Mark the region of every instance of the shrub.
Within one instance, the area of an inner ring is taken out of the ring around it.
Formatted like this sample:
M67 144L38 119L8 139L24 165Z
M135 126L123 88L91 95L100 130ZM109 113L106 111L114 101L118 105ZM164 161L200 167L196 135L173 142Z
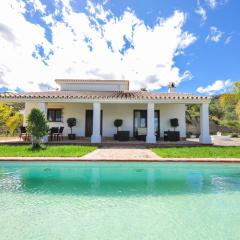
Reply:
M27 121L27 129L26 127L27 133L31 136L32 142L32 147L33 149L40 148L41 139L45 136L47 135L48 131L47 121L43 112L36 108L33 108L28 116Z
M170 123L171 125L174 129L175 132L176 127L180 126L179 125L178 120L177 118L172 118L174 119L170 119Z
M118 131L118 128L122 126L123 122L123 120L121 119L117 119L114 121L114 125L117 129Z
M72 129L75 125L76 127L76 118L68 118L67 121L68 127L70 127L71 131L71 135L72 133Z
M238 133L232 133L229 135L233 138L237 138L238 137Z

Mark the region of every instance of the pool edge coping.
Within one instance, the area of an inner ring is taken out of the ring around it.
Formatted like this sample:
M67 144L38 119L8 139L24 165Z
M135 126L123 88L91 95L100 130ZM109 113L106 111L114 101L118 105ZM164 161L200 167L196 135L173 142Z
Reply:
M131 159L132 158L126 159L117 158L105 159L100 158L98 159L94 159L83 157L0 157L0 162L12 161L13 162L65 162L117 162L159 162L157 163L166 162L172 163L179 162L187 162L191 163L195 162L200 163L240 163L240 158L159 158L153 159L155 158L143 158L135 159L137 158Z

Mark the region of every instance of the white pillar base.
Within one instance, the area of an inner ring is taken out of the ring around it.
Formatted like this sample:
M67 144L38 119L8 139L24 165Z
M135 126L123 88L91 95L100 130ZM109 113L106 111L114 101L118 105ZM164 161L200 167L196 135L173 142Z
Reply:
M212 142L211 136L209 135L205 136L201 136L200 134L199 141L201 144L211 144Z
M91 143L101 143L101 135L92 135L91 138Z
M146 143L152 144L156 143L156 136L148 135L146 137Z

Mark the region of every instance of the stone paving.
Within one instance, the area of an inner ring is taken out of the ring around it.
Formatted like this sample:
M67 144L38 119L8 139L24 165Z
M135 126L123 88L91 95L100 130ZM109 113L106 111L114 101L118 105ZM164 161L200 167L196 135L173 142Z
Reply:
M160 157L158 156L150 150L145 148L146 147L102 147L82 157L82 159L95 160L131 160L156 160L160 160Z
M223 139L219 138L214 138L214 135L213 137L212 142L214 146L240 146L240 138L231 138L227 139L221 138ZM199 142L199 139L195 138L196 139L190 139L190 138L186 140L189 142Z
M213 142L214 145L217 146L240 146L240 138L231 138L228 140L214 139Z

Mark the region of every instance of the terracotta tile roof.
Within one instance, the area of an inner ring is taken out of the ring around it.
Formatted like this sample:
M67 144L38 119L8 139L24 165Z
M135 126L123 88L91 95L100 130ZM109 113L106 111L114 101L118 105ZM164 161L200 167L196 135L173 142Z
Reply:
M155 92L133 91L114 91L102 92L93 91L89 92L75 91L49 91L47 92L36 92L14 93L0 93L0 98L3 99L33 99L71 99L94 100L107 100L105 99L114 100L175 100L173 99L180 100L199 100L210 99L210 97L202 96L197 96L187 93L163 93Z

